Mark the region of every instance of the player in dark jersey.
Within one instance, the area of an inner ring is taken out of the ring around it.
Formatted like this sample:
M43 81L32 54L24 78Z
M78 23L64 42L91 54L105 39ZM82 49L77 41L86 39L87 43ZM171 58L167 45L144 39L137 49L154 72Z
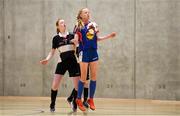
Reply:
M74 34L68 33L66 30L66 25L64 20L62 19L58 19L56 23L57 31L57 35L54 36L52 42L52 48L49 54L46 58L46 59L40 61L41 64L47 64L48 62L53 56L56 50L58 50L60 54L61 62L58 63L56 69L52 84L51 93L51 98L50 111L53 112L55 111L55 104L59 85L66 71L70 72L69 73L69 77L74 77L72 78L74 85L75 91L73 100L74 99L73 103L75 104L73 110L74 111L78 110L77 109L77 106L75 100L77 96L77 87L79 79L80 74L79 65L77 62L77 60L75 54L75 45L72 40L74 39Z
M93 100L96 88L97 69L98 65L98 59L99 59L97 51L97 41L103 40L115 37L116 33L114 32L103 37L99 37L98 34L99 31L95 22L91 22L90 19L90 14L89 9L85 8L84 8L80 10L78 14L77 19L79 23L78 24L79 31L77 32L75 36L75 41L77 41L73 43L75 43L79 42L79 46L80 50L79 56L81 75L81 77L78 84L78 95L76 101L77 104L80 110L84 111L87 109L85 109L81 100L82 93L84 86L84 85L86 82L87 68L89 64L90 67L90 72L91 78L89 87L90 89L88 103L90 107L90 109L95 110L94 100Z

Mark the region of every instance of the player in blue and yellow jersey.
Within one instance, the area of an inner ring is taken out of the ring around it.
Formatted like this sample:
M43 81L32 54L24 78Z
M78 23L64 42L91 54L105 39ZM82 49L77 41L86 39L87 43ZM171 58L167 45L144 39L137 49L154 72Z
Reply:
M78 44L79 42L79 58L81 74L81 77L78 84L78 93L77 97L76 102L80 110L84 111L87 109L85 109L81 100L82 93L83 91L84 85L86 82L86 77L88 68L87 68L89 64L90 70L90 76L91 78L89 88L90 90L89 97L88 101L87 101L90 107L90 109L95 110L94 100L93 100L96 88L97 73L98 61L99 57L98 56L97 50L98 46L97 45L97 41L99 41L115 37L116 33L114 32L103 37L99 37L98 34L99 31L96 23L90 21L90 13L88 8L84 8L80 10L77 17L78 22L77 26L77 30L78 30L75 35L74 43Z

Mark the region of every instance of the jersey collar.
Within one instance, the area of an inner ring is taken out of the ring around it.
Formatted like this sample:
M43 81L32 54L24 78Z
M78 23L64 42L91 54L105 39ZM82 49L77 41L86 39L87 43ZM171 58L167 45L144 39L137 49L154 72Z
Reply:
M62 37L66 37L69 33L70 32L65 32L67 33L63 34L59 32L59 36Z

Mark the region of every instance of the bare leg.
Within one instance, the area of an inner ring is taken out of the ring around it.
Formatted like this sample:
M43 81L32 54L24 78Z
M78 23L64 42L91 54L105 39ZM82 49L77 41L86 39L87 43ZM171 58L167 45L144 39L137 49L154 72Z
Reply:
M79 76L77 77L72 77L74 87L77 92L78 89L78 82L80 78Z

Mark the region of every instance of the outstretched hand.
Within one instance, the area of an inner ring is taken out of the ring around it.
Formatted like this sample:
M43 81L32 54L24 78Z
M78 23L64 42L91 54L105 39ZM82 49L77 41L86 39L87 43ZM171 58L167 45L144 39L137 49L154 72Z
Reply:
M112 38L116 36L116 32L112 32L110 35L111 39Z
M44 65L46 65L48 62L48 60L44 59L45 60L41 60L40 63Z

